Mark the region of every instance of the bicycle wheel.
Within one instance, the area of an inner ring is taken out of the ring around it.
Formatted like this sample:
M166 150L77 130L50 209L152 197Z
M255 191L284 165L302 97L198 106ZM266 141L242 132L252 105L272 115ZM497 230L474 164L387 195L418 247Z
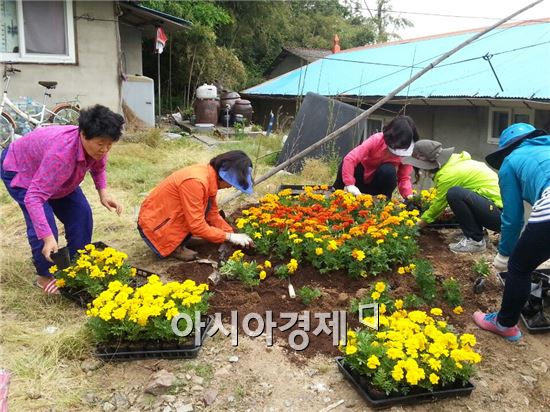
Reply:
M0 119L0 147L4 148L14 139L15 123L13 119L6 113L2 112Z
M52 123L64 125L78 125L78 120L80 112L78 108L74 106L68 105L63 105L54 109L53 112L54 114L49 118L49 122Z

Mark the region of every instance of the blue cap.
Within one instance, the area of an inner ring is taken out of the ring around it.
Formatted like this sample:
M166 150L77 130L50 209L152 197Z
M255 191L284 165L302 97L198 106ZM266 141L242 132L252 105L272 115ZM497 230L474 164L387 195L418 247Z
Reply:
M238 181L237 176L236 170L232 169L220 169L218 173L221 178L232 186L244 193L249 194L253 194L252 171L252 167L248 167L247 180L248 185L246 189L241 186Z
M545 130L537 129L532 125L525 123L516 123L511 125L504 130L502 132L499 139L499 148L485 157L486 161L492 168L499 169L505 157L507 156L526 139L540 136L546 134Z

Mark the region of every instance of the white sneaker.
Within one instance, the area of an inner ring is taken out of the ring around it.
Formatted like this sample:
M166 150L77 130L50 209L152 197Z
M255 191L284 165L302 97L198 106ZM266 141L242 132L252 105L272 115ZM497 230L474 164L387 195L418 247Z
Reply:
M449 244L450 250L455 253L471 253L482 252L486 250L486 243L484 238L479 242L469 238L464 237L457 243L453 243Z

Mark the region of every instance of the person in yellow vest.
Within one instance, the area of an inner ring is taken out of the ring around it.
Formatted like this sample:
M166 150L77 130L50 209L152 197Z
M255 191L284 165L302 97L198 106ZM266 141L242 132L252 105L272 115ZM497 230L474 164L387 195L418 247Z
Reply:
M502 203L497 174L484 163L473 160L468 152L454 153L454 147L444 149L439 141L427 140L420 140L415 144L412 155L403 159L402 162L427 171L431 173L436 191L436 195L429 208L422 215L418 224L421 228L435 221L444 211L447 206L451 208L463 232L463 238L456 243L451 243L448 248L455 253L483 252L486 248L483 229L486 228L496 232L500 232Z
M243 233L234 233L232 228L219 213L216 197L219 189L234 187L247 194L253 193L252 173L252 161L244 152L236 150L221 154L210 160L209 164L199 164L186 167L173 173L157 185L146 198L141 206L138 219L138 229L144 241L156 255L162 258L170 256L182 260L193 260L198 253L186 247L184 243L194 236L216 244L227 241L244 248L253 246L252 238Z

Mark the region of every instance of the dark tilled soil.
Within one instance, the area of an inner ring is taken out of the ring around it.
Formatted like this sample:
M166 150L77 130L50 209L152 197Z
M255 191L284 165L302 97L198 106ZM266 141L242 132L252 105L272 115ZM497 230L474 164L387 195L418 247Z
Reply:
M319 274L318 270L306 264L301 263L297 272L290 279L296 291L303 286L319 288L323 295L308 306L304 305L299 298L290 299L288 295L288 280L280 279L274 276L268 276L259 286L251 288L236 280L223 280L217 285L211 285L211 289L214 293L210 301L210 313L220 312L224 320L229 322L231 318L231 311L238 311L239 327L242 334L242 320L248 313L257 313L265 320L267 311L272 311L274 320L279 328L288 322L287 318L282 319L280 313L289 312L301 313L310 311L310 330L314 331L318 324L318 319L314 318L315 313L346 310L348 326L352 328L359 325L357 315L349 312L350 301L356 296L357 291L363 288L369 288L377 281L383 280L390 284L392 298L402 298L410 293L420 293L411 274L400 275L394 272L364 279L352 279L343 271L326 274ZM431 305L442 308L450 323L460 331L470 320L468 315L477 310L498 309L502 289L495 279L491 277L486 280L485 291L479 295L474 293L473 286L476 276L472 269L474 260L479 256L453 254L447 247L449 240L437 230L428 230L419 237L421 256L428 259L433 263L438 282L438 294L435 302ZM168 268L166 272L169 279L181 281L187 279L208 283L208 276L215 270L211 265L194 261L174 265ZM454 314L450 306L443 299L442 281L452 276L460 282L463 299L464 314L460 315ZM309 357L319 353L334 356L339 354L337 347L333 345L332 337L322 332L317 336L309 332L309 346L299 354ZM192 247L199 252L199 258L207 258L219 261L218 245L203 244ZM285 331L274 329L273 333L279 344L285 346L289 351L293 351L288 344L289 334L298 328L296 326ZM257 325L253 319L250 323L251 329ZM257 262L266 258L257 256ZM302 341L297 337L297 344Z

